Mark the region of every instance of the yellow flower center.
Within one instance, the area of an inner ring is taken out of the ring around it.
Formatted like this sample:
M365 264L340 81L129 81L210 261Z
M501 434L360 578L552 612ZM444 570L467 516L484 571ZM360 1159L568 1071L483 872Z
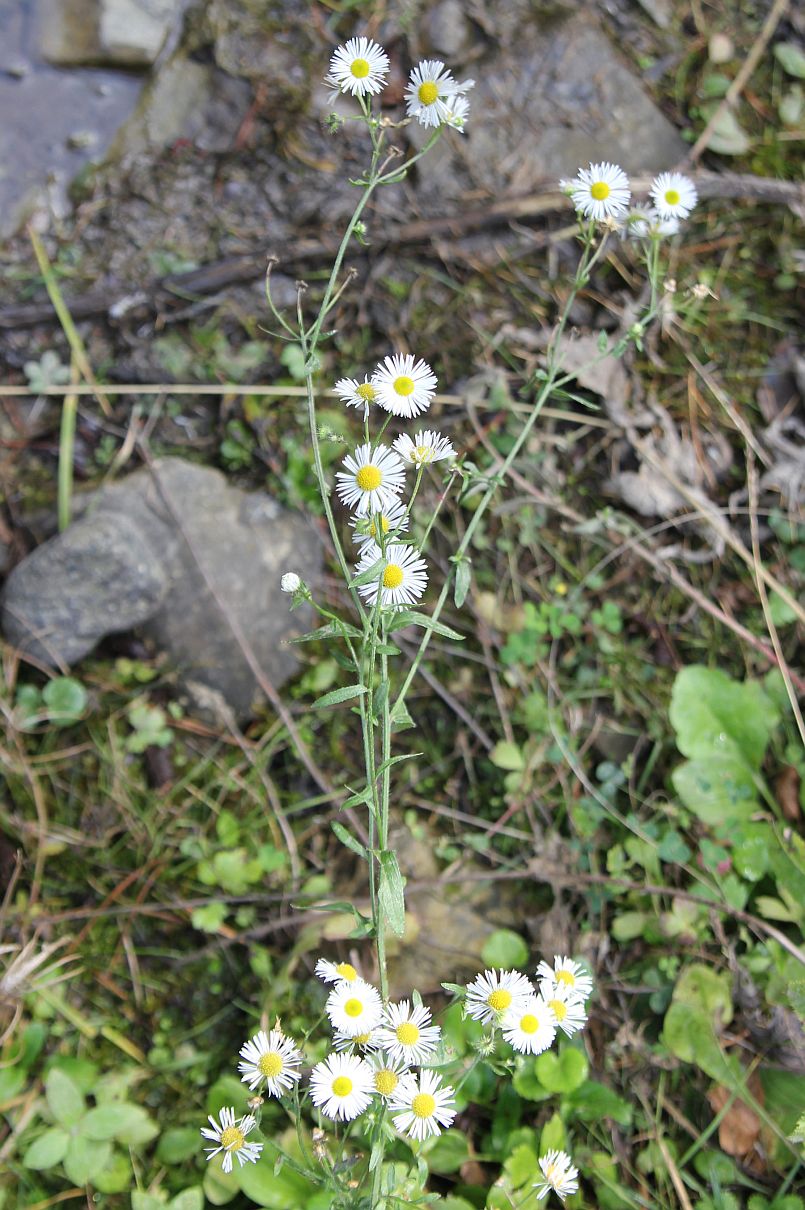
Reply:
M555 1015L558 1022L561 1022L567 1016L567 1005L561 1000L556 999L548 1001L548 1003Z
M337 964L336 971L340 978L348 982L354 981L357 977L357 970L350 964L345 962Z
M350 998L344 1005L344 1010L347 1015L352 1018L356 1018L360 1016L364 1009L363 1003L358 998Z
M545 1178L549 1183L553 1183L556 1173L557 1167L557 1163L552 1163L547 1166L545 1173Z
M371 464L368 464L361 467L356 475L356 480L357 484L362 491L369 492L376 490L381 485L383 478L382 473L379 468Z
M381 527L383 534L387 534L389 531L389 522L386 516L381 516ZM371 521L369 529L369 533L372 538L376 538L377 534L377 529L374 521Z
M227 1150L237 1151L244 1145L245 1139L243 1132L235 1126L229 1126L221 1133L221 1145Z
M673 206L678 205L681 199L679 192L676 190L671 189L665 193L664 198L667 204Z
M367 1045L371 1039L371 1033L367 1033L362 1034L358 1035L354 1038L354 1043L358 1045L363 1046Z
M399 1082L398 1077L393 1071L386 1069L375 1072L374 1082L376 1090L383 1095L391 1095Z
M575 977L569 970L560 970L555 977L557 983L563 983L573 987L576 981Z
M383 587L387 589L396 589L402 584L404 577L403 569L398 565L394 564L389 564L384 571L383 580Z
M432 81L426 81L419 86L418 93L418 98L423 105L431 105L439 98L439 92L437 84Z
M352 61L350 70L353 76L358 79L364 79L369 75L370 69L370 64L364 59L358 58Z
M432 458L433 451L431 447L427 446L416 446L414 452L414 456L415 460L421 463L428 461Z
M420 1031L418 1027L411 1022L404 1022L398 1026L395 1032L398 1040L403 1046L413 1046L418 1040L420 1036Z
M340 1097L345 1097L349 1095L353 1087L353 1081L348 1077L343 1075L338 1077L333 1081L331 1089L333 1095Z
M512 1003L512 994L507 990L503 989L499 989L492 992L489 996L487 1002L490 1008L497 1012L501 1012L507 1009Z
M591 187L590 192L593 199L602 201L609 197L611 191L609 185L603 181L596 181Z
M411 1105L411 1109L416 1117L423 1119L431 1117L435 1109L436 1105L434 1097L427 1093L419 1093L413 1099Z
M398 395L406 397L411 395L415 389L415 383L410 377L402 375L396 378L392 384L394 392Z
M375 387L370 383L365 383L358 386L356 393L361 399L368 403L374 403L376 396Z
M523 1033L531 1035L538 1031L539 1025L538 1019L532 1014L526 1014L521 1019L520 1024L520 1028Z
M258 1068L262 1075L268 1078L273 1078L280 1074L284 1065L283 1060L280 1054L276 1052L267 1052L260 1057L258 1064Z

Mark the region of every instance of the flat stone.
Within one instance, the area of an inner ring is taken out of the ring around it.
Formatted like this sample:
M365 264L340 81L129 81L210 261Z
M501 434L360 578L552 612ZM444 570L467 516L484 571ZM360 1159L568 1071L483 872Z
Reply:
M214 716L248 717L262 701L261 689L237 636L244 636L259 667L273 686L280 686L298 667L296 654L286 641L312 626L309 608L289 612L289 597L280 591L280 575L289 569L315 584L323 561L317 536L303 517L290 514L265 493L248 493L229 485L221 472L167 457L117 483L90 494L79 516L65 532L36 549L9 576L2 603L1 625L8 641L25 653L52 666L69 665L89 653L104 636L136 628L170 659L195 707Z
M465 14L465 5L458 0L441 0L441 2L431 9L425 17L425 30L430 45L434 51L449 60L467 50L473 40L472 27Z
M180 17L183 6L180 0L101 0L99 28L99 38L104 62L130 67L149 66L155 61L175 23Z
M160 149L180 137L186 137L198 115L203 113L209 94L213 70L210 66L180 57L176 57L164 65L153 80L146 86L135 111L119 130L110 150L110 158L115 159Z
M465 72L453 64L455 78L474 77L476 84L469 94L471 110L465 134L444 137L422 176L427 193L418 197L422 206L444 207L445 197L456 202L476 190L492 196L525 194L570 175L591 161L611 160L630 172L657 172L678 162L687 150L677 131L656 106L590 14L556 22L540 20L528 5L514 4L506 9L500 40L493 54L473 61ZM425 132L412 125L411 138L423 143Z

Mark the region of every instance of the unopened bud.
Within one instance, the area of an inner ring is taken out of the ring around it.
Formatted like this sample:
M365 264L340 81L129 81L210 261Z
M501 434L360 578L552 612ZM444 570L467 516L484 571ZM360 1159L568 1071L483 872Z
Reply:
M283 592L291 594L296 592L301 586L302 582L300 578L296 573L289 572L282 575L280 588Z

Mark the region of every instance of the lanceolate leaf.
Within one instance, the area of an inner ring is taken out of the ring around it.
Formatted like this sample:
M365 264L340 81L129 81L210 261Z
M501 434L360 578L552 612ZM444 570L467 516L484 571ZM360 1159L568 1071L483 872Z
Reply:
M378 893L380 907L385 920L397 936L402 936L405 926L404 884L395 853L390 850L382 850L379 855L380 865L380 875Z
M418 611L403 611L395 615L388 628L389 632L395 631L411 625L418 626L444 637L457 641L463 641L463 636L445 625Z
M366 687L362 685L350 685L329 692L313 702L311 709L319 709L338 704L358 697L364 695L367 691Z

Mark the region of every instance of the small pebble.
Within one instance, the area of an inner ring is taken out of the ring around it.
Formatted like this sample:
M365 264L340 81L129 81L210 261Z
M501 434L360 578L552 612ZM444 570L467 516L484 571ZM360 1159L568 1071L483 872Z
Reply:
M716 64L723 64L729 62L734 56L735 49L732 39L725 33L717 32L712 34L709 40L708 51L708 56L711 63Z

